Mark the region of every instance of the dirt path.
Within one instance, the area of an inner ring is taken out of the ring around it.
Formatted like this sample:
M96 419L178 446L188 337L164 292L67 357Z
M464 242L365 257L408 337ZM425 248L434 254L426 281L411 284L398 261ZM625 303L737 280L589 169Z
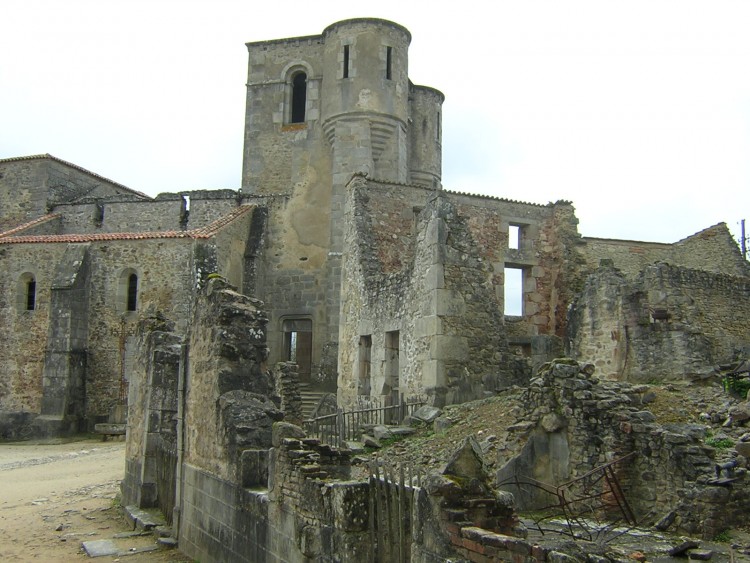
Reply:
M66 443L40 443L0 444L0 561L28 561L65 562L81 560L93 561L82 550L80 542L101 539L111 539L117 534L132 531L117 504L119 485L124 469L124 442L103 442L99 440L84 440ZM100 557L95 561L189 561L171 549L157 552L135 554L125 557ZM117 547L124 551L155 545L154 537L149 535L117 539Z

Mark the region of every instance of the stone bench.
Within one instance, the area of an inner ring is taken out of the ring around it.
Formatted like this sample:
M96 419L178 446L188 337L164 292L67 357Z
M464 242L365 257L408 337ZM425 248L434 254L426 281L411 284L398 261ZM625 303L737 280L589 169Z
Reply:
M99 423L94 426L95 433L102 434L102 440L106 441L109 436L118 436L125 435L126 431L126 424L122 423Z

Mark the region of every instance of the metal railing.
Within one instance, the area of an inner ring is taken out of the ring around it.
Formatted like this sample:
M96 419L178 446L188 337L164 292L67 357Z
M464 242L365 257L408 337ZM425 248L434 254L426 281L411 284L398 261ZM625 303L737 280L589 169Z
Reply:
M357 408L347 411L340 408L334 413L306 420L302 423L308 437L319 439L322 442L339 448L344 441L360 439L363 428L379 425L399 424L409 415L426 403L424 397L410 397L391 404L390 397L376 398L368 398L358 397Z

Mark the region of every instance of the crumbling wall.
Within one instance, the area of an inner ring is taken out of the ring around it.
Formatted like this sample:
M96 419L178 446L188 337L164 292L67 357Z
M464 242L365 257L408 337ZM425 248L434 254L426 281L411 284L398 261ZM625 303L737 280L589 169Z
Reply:
M676 267L661 262L645 268L636 279L627 278L619 271L607 266L601 268L587 280L586 286L570 311L569 349L572 355L593 362L603 377L646 382L652 378L669 379L680 378L701 379L711 374L717 363L732 360L738 352L748 345L747 320L750 310L750 279Z
M672 531L694 533L710 539L728 527L747 521L748 515L740 508L750 495L744 480L730 488L713 485L710 480L714 477L714 449L702 443L706 435L705 427L693 424L658 424L654 415L646 409L648 386L602 381L592 377L593 364L582 366L571 360L559 360L545 366L531 382L523 421L508 430L518 436L520 446L503 452L497 479L500 488L513 492L520 510L532 510L555 503L548 489L530 486L530 478L554 487L580 478L600 466L630 456L614 466L616 475L639 524L651 525L668 515ZM598 508L611 518L623 518L611 498ZM607 492L602 479L600 487L588 493ZM724 513L720 507L720 502L726 503ZM576 509L572 504L569 513Z
M183 375L183 340L175 331L174 324L158 314L139 321L136 334L137 352L131 369L128 402L125 476L121 485L123 505L136 505L141 508L159 506L170 516L175 503L177 456L181 444L179 439L179 420L184 382Z
M273 384L267 369L266 327L267 318L260 301L237 293L221 278L208 279L207 288L199 295L191 325L189 345L189 380L187 389L185 418L186 434L185 462L202 468L228 480L239 480L239 454L242 447L271 447L271 420L280 418L280 414L269 400L273 393ZM242 425L243 407L253 411L255 424Z
M580 252L587 266L585 270L592 273L603 260L613 265L629 277L635 277L648 265L658 262L667 262L676 266L736 276L750 276L750 267L741 254L737 244L725 223L719 223L672 244L624 240L583 237Z
M559 349L559 335L565 330L564 313L578 283L576 246L578 237L572 206L566 202L542 206L456 194L410 186L384 184L355 176L349 186L346 214L344 269L341 302L343 324L341 329L339 401L351 405L357 395L390 396L396 388L401 396L428 394L437 405L477 399L502 387L527 381L532 359L539 364ZM524 315L517 319L503 316L505 266L522 268L524 275ZM520 248L509 248L509 226L516 226L521 233ZM399 381L389 371L397 355ZM512 355L508 340L520 356ZM398 354L393 352L398 337Z

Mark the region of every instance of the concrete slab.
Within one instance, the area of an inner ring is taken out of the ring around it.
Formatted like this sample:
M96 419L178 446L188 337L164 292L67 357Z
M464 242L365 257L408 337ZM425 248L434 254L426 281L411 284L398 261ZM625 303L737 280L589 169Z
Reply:
M117 555L119 553L119 549L112 540L93 540L82 542L82 546L86 554L90 557L96 557Z

